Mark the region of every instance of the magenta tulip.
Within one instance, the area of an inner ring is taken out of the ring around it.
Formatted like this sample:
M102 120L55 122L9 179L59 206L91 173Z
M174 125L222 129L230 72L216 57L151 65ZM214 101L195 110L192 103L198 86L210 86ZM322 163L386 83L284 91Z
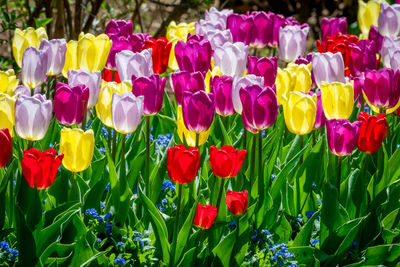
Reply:
M377 63L376 56L377 50L376 45L374 41L366 40L361 40L357 43L353 43L349 44L350 48L350 55L349 68L352 75L357 76L363 72L367 70L372 70L377 68Z
M264 78L264 85L267 86L273 86L275 83L275 81L277 73L278 63L278 59L277 57L269 58L265 57L259 58L253 56L249 56L248 59L248 74L253 74L257 76L260 76Z
M223 75L224 76L216 76L212 78L211 82L210 82L213 94L214 94L215 100L216 113L222 116L227 116L231 115L235 113L232 100L232 85L233 79L231 76L227 76Z
M165 77L161 78L158 74L154 74L149 77L138 77L132 76L132 91L135 96L139 96L144 95L144 115L147 116L153 115L157 113L161 110L162 106L166 81Z
M338 32L345 34L347 33L347 18L345 17L334 17L329 19L324 17L321 21L321 39L324 43L327 37L335 35Z
M254 23L253 17L248 15L242 14L234 14L236 13L229 15L227 19L227 28L231 31L234 43L235 42L242 42L247 45L251 44L252 39L252 35Z
M332 120L328 120L326 123L327 138L329 147L332 153L338 156L345 156L351 154L357 144L359 135L359 130L362 123L361 121L356 121L351 123L346 119L334 119Z
M189 91L186 91L183 96L183 103L182 110L184 123L187 129L192 132L199 133L203 132L208 130L213 120L215 111L215 107L214 96L212 93L207 94L206 92L201 90L194 93Z
M211 45L209 41L205 39L200 40L200 38L196 35L192 35L194 36L189 36L187 42L180 41L179 40L175 46L175 56L180 70L183 71L195 72L198 71L205 73L211 68L211 62L212 50Z
M171 73L170 78L171 86L174 92L175 99L178 105L183 105L183 95L185 91L196 92L201 90L205 90L204 78L201 72L191 72L184 71L180 72Z

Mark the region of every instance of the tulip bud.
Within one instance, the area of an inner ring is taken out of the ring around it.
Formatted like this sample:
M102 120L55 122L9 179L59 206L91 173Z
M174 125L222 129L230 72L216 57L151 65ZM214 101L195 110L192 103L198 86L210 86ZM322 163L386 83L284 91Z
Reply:
M247 45L249 45L252 40L253 26L254 28L254 21L253 16L251 16L243 14L239 14L233 13L228 16L227 21L227 28L231 31L233 38L234 43L238 42L242 42Z
M214 117L215 107L214 95L211 93L208 94L204 91L199 91L194 93L186 91L183 96L183 105L182 107L184 123L187 129L192 132L199 133L207 131L211 125Z
M7 94L11 96L15 93L14 92L18 85L18 81L16 77L15 73L13 69L10 69L6 71L0 71L0 93L1 93Z
M107 24L105 28L104 33L110 37L116 36L119 37L119 36L128 37L132 34L133 30L133 25L131 20L126 21L124 20L117 20L111 19Z
M224 30L226 28L227 18L229 15L233 13L233 10L223 9L224 10L219 10L214 7L209 8L211 9L205 11L205 20L210 21L218 21L218 22Z
M321 96L322 104L325 116L328 120L333 119L348 119L353 111L354 99L354 89L352 83L345 83L347 84L336 82L330 83L322 82L321 87Z
M389 68L391 65L391 61L394 57L394 52L398 50L400 50L400 37L394 38L396 37L383 37L382 44L381 53L382 59L382 63L384 67Z
M75 86L83 84L84 85L88 87L89 91L89 97L87 107L91 108L97 104L101 87L101 73L102 72L98 71L91 73L88 71L83 69L81 70L69 70L68 75L68 84L71 86Z
M295 25L296 26L287 26L280 29L279 34L279 54L280 58L286 61L295 61L299 56L303 56L305 51L307 38L309 30L309 27L303 27Z
M206 73L211 66L211 59L212 51L210 42L206 39L198 40L194 37L189 36L186 43L182 41L178 41L175 47L175 57L180 70L183 71L195 72L198 71Z
M210 130L208 129L207 131L199 133L198 136L199 134L198 144L196 144L196 133L194 132L189 131L186 127L184 123L182 111L182 106L178 106L177 109L177 133L181 141L186 143L189 147L194 147L203 145L207 140L209 136Z
M14 58L18 66L21 67L22 65L22 60L24 51L29 47L39 48L42 39L48 39L48 37L45 28L41 27L36 29L29 27L26 30L15 29L14 36L12 42L12 50Z
M356 121L351 123L346 119L333 119L327 121L326 124L327 138L329 147L332 153L338 156L345 156L351 154L355 147L357 143L359 136L360 125L363 123L360 121Z
M368 153L373 153L379 150L382 145L383 140L386 134L387 122L385 113L382 113L376 116L374 115L370 115L363 111L361 111L358 117L358 121L361 121L362 123L360 127L360 133L357 145L360 151Z
M180 144L167 149L167 166L168 174L171 180L177 183L184 184L190 183L195 177L197 173L199 167L200 161L200 153L198 148L190 148L186 149L184 145Z
M142 118L143 112L143 105L144 97L142 96L135 97L131 92L125 92L120 95L117 93L113 93L111 105L111 114L113 127L118 133L126 134L134 132L137 128Z
M47 69L48 56L48 52L46 49L45 51L39 50L34 47L28 47L23 54L22 65L21 79L24 85L32 89L37 87L41 85L45 80Z
M9 131L8 128L4 128L0 130L0 168L5 167L8 163L12 155L12 139Z
M42 41L40 45L40 50L48 51L47 64L47 75L51 76L60 74L65 64L65 57L67 48L65 39L53 39L49 41L45 39L42 39Z
M221 47L217 47L214 53L214 58L215 64L221 71L225 75L232 76L236 75L239 76L243 76L246 68L248 56L248 46L247 46L240 42L234 43L226 43Z
M180 72L176 72L171 74L170 77L171 88L173 89L174 93L175 99L178 105L182 105L183 99L183 95L185 91L196 92L202 90L204 90L205 85L203 76L201 72L191 72L184 71Z
M400 5L398 4L389 5L387 2L382 2L381 4L380 2L380 7L378 21L378 27L379 33L383 36L396 36L399 34L400 30Z
M347 32L347 18L345 17L341 17L327 18L323 17L321 21L321 39L324 43L325 42L327 37L332 36L339 32L346 34Z
M225 29L222 24L218 21L210 21L202 19L201 19L195 23L195 28L196 34L203 35L210 31L216 31L214 30L220 31L225 30Z
M229 145L223 145L220 150L215 146L210 146L210 156L209 160L211 169L215 176L222 178L231 178L237 175L241 167L247 153L247 150L240 150L236 149Z
M233 107L232 96L232 85L233 79L232 77L223 75L224 76L215 76L212 80L212 91L214 95L215 99L216 113L222 116L227 116L231 115L235 113L235 111Z
M217 208L208 204L204 206L200 203L199 202L196 212L193 224L204 229L209 229L217 216Z
M247 211L248 205L248 191L246 190L243 192L236 192L229 190L228 190L225 198L228 209L234 216L238 216L242 215Z
M157 73L148 77L132 77L132 93L136 96L144 96L144 115L147 116L153 115L157 113L161 110L163 102L165 83L166 85L166 77L161 78Z
M152 49L152 55L153 69L154 73L162 74L163 73L167 70L170 53L172 42L170 42L164 37L160 37L156 39L152 38L147 38L145 42L144 49Z
M14 114L16 97L11 97L8 95L0 93L0 129L7 128L13 138L14 134L14 130L13 129L15 122Z
M213 51L214 51L218 48L217 47L223 46L226 43L233 43L233 40L231 32L228 30L218 31L220 30L211 30L205 33L205 37L210 43Z
M257 76L260 76L264 78L264 86L273 86L275 83L275 81L277 73L278 63L278 59L277 57L269 58L265 57L259 58L253 56L249 56L248 59L248 74L253 74Z
M252 84L258 85L262 87L264 86L264 78L250 74L242 77L236 76L233 77L232 90L232 97L234 108L237 113L241 114L243 109L242 104L240 98L240 89L245 87L248 85L254 85Z
M125 50L121 52L116 54L116 65L121 81L130 81L133 76L140 77L144 76L147 77L153 75L152 51L152 49L146 49L139 53L134 53L130 51Z
M344 74L344 62L341 53L337 53L333 54L330 52L325 53L314 53L312 59L312 70L317 86L320 87L323 81L327 83L338 82L345 83Z
M380 9L380 5L379 1L375 0L371 0L366 3L362 0L358 0L358 12L357 16L359 27L362 33L362 34L367 35L371 26L372 25L373 25L377 26Z

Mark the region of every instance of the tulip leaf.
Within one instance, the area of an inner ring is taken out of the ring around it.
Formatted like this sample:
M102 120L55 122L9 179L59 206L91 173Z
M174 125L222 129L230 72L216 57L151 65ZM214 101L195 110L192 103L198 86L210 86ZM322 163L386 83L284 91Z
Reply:
M36 243L31 231L26 223L25 217L23 212L19 205L16 205L15 214L16 212L16 225L17 241L19 253L19 257L18 264L21 266L33 266L37 263L38 259L36 255Z
M192 248L186 252L182 258L182 259L177 266L178 267L183 267L190 266L194 263L193 260L194 254L196 250L196 248L194 247Z
M236 229L230 233L222 239L220 243L212 250L213 254L218 257L222 266L226 267L230 266L230 262L231 256L236 239L238 229Z
M306 223L302 229L296 236L293 243L293 246L305 246L309 245L314 225L315 218L316 219L319 215L319 211L316 211L309 219Z

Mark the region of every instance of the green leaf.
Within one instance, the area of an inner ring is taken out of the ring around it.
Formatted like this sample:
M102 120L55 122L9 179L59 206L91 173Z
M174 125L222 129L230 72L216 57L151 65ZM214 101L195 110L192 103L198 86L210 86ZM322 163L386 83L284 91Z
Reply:
M16 205L16 223L17 241L19 253L19 257L18 264L21 266L33 266L37 263L38 259L36 255L36 244L33 236L31 231L27 226L23 212L19 205Z
M34 18L36 28L44 27L45 26L50 23L53 19L51 18Z
M368 247L366 251L365 258L366 258L365 265L375 265L390 264L388 263L394 264L399 262L400 260L400 245L398 244L388 244L384 245L381 245L372 247Z
M313 229L315 219L318 217L319 213L319 211L316 211L311 217L301 230L296 236L293 243L293 246L297 247L298 246L305 246L309 245Z
M214 255L218 257L220 260L222 265L225 267L229 266L231 256L236 239L236 237L238 229L236 229L230 233L224 238L222 240L212 251Z

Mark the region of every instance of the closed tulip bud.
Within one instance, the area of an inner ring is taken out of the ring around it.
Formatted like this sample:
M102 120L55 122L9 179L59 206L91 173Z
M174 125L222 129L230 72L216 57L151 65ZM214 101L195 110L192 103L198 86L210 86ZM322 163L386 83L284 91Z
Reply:
M52 104L50 100L46 100L46 96L38 94L31 97L23 95L19 95L15 103L15 129L18 136L24 139L31 141L41 140L45 135L48 129L52 115Z
M378 0L371 0L366 3L362 0L358 0L358 12L357 16L359 27L362 33L362 34L367 35L371 26L372 25L378 26L378 20L380 9L380 4Z
M101 78L106 82L113 82L113 81L117 83L121 83L121 81L119 77L118 71L105 68L103 72L103 74Z
M101 73L102 72L98 71L91 73L88 71L83 69L81 70L69 70L68 75L68 84L71 86L75 86L83 84L84 85L88 87L89 91L89 97L87 105L88 109L93 107L97 104L101 87Z
M267 13L263 11L258 12L257 11L250 13L253 18L254 25L253 27L251 45L255 47L260 48L267 46L270 42L272 23L271 14L273 13Z
M242 77L236 76L233 77L232 90L232 97L234 108L236 112L237 113L241 114L243 108L242 103L240 99L240 89L245 87L249 85L254 85L252 84L258 85L262 87L264 86L264 78L250 74Z
M12 139L9 131L8 128L4 128L0 130L0 168L5 167L8 163L12 155Z
M374 115L370 115L363 111L361 111L358 117L358 121L361 121L362 123L360 127L360 133L357 145L360 151L368 153L373 153L377 151L382 145L383 140L386 134L387 122L385 113L382 113L376 116Z
M54 98L54 112L57 119L60 123L68 126L73 125L77 125L81 123L87 111L87 105L89 97L89 89L86 85L82 84L75 86L70 86L66 84L62 83L57 83Z
M378 20L378 29L380 34L384 36L396 36L399 34L400 30L400 5L398 4L389 5L387 2L384 2L380 3L380 8Z
M283 105L283 109L285 122L288 129L291 132L298 135L304 135L310 133L313 129L315 122L316 118L317 104L317 96L313 95L311 96L302 92L297 91L293 91L288 93L287 99Z
M224 25L220 24L219 21L210 21L202 19L201 19L195 23L195 28L196 34L205 35L207 32L216 30L219 31L225 30Z
M381 56L383 66L389 69L391 65L391 61L394 57L394 52L398 50L400 50L400 37L383 37L381 52Z
M275 122L277 117L278 111L278 107L276 93L272 87L262 87L258 85L249 85L245 87L240 89L239 93L241 102L243 107L242 114L242 121L245 129L250 132L254 133L258 133L258 131L262 131L272 126Z
M267 86L274 86L276 77L277 73L278 63L278 58L276 57L270 58L266 57L258 58L253 56L249 56L248 59L248 74L253 74L257 76L260 76L264 78L264 85Z
M47 69L48 55L48 50L39 50L34 47L28 47L23 54L22 65L21 79L24 85L32 89L37 87L41 85L45 81Z
M111 107L111 113L113 128L118 132L124 134L132 133L136 130L142 118L143 113L144 97L142 96L135 97L131 92L126 92L119 95L118 93L114 93L112 98Z
M152 38L147 38L145 42L144 49L152 49L152 55L153 69L154 73L162 74L163 73L167 70L170 53L172 42L170 42L164 37L160 37L156 39Z
M81 129L75 128L71 129L67 128L63 128L61 131L60 146L60 152L64 154L64 158L62 163L64 167L68 170L72 172L80 172L86 170L89 166L92 160L94 149L94 135L93 130L82 131Z
M28 149L30 150L25 149L23 153L23 158L21 164L22 172L26 181L30 187L40 189L44 189L50 187L53 183L64 156L63 154L57 155L57 151L53 148L43 151L44 152L34 148Z
M0 129L7 128L9 131L12 137L14 136L14 132L13 128L15 123L14 114L16 97L11 97L8 95L0 93Z
M196 212L193 224L201 228L205 229L209 229L217 216L217 208L208 204L204 206L200 203L199 202Z
M144 76L147 77L153 75L152 51L152 49L146 49L141 52L135 53L126 50L116 54L116 64L119 76L122 81L130 81L133 76L140 77Z
M218 48L216 47L222 46L226 43L233 43L232 35L230 31L228 30L218 31L220 30L211 30L205 33L205 38L210 41L211 46L213 51L214 51Z
M0 93L1 93L7 94L11 96L15 93L14 92L18 85L18 81L15 74L14 70L10 69L11 70L4 71L0 71Z
M211 9L205 11L205 20L210 21L218 21L219 24L222 25L223 29L227 28L226 27L227 17L234 12L232 11L234 10L222 9L224 10L219 10L214 7L209 8Z
M208 94L204 91L199 91L194 93L186 91L183 96L183 103L182 108L184 123L187 129L192 132L199 133L207 131L211 125L214 117L215 110L215 106L214 95L211 93Z
M205 39L200 39L195 36L191 36L189 35L186 43L183 41L178 41L175 47L175 57L180 70L183 71L195 72L198 71L206 73L211 66L211 60L212 50L211 45L209 41Z
M18 66L21 67L22 65L22 60L24 51L29 47L39 48L42 39L48 39L48 37L45 28L41 27L36 29L30 27L24 30L15 29L14 36L12 42L12 50L14 58Z
M217 66L224 75L232 76L236 75L239 76L243 76L246 68L248 57L248 46L241 42L237 42L235 43L226 43L221 47L217 47L214 52L214 56L215 66Z
M200 153L198 148L190 148L186 149L184 145L179 144L167 149L167 166L168 174L171 180L177 183L184 184L190 183L195 177L197 173L199 167L200 161Z
M338 156L345 156L351 154L355 147L358 141L360 127L362 123L361 121L356 121L351 123L346 119L334 119L326 121L326 125L327 137L329 147L332 153Z
M106 25L104 33L110 37L117 36L121 36L128 37L132 35L133 29L133 25L131 20L126 21L124 20L117 20L111 19Z
M346 34L347 32L347 18L345 17L341 17L327 18L323 17L321 21L321 39L324 43L328 36L332 36L339 32Z
M210 156L209 160L211 169L215 176L222 178L231 178L237 175L241 167L247 152L246 150L240 150L236 149L229 145L223 145L220 150L215 146L210 146Z
M277 14L271 13L273 12L268 12L269 16L270 14L271 23L271 27L268 35L270 35L269 37L269 41L268 45L275 48L278 47L279 38L280 28L286 23L286 19L283 15Z
M236 42L242 42L247 45L251 44L254 24L254 21L253 16L243 14L239 14L233 13L228 16L227 21L227 27L231 32L233 37L233 41Z
M328 120L333 119L348 119L353 111L354 101L354 88L352 83L342 83L336 82L330 83L322 82L320 90L321 90L321 96L322 104L325 116Z
M196 92L202 90L204 90L205 86L204 82L204 78L201 72L191 72L183 71L181 72L176 72L171 74L170 76L171 88L173 89L174 93L175 99L178 105L182 105L183 103L183 95L185 91Z
M177 133L181 141L186 143L189 147L196 147L196 133L194 132L189 131L186 127L184 123L182 111L182 106L178 106L177 109ZM199 138L197 146L200 146L204 144L207 140L209 136L210 130L208 130L198 134Z
M372 25L368 34L368 40L373 41L376 43L376 48L378 52L380 52L382 47L382 42L384 37L381 35L380 34L378 30L378 27L374 25Z
M296 25L294 26L287 26L280 29L279 34L279 57L286 61L295 61L299 56L303 56L305 51L307 38L309 30L309 26L301 28L303 27Z
M333 54L330 51L325 53L314 53L312 59L312 70L317 87L320 87L323 81L329 83L335 82L339 82L343 83L345 82L344 73L344 62L341 53L337 53Z
M40 45L40 50L47 50L48 52L47 63L47 75L51 76L60 74L64 66L65 62L66 49L67 49L66 43L65 39L53 39L49 41L45 39L42 39L42 41Z
M374 41L365 40L361 40L355 44L350 44L350 58L348 66L350 70L352 75L357 76L369 69L377 69L377 61L376 54L377 50L376 45Z
M248 191L246 190L243 192L236 192L229 190L228 190L226 194L225 200L229 211L230 211L232 215L236 216L240 216L247 212L248 204Z
M147 116L153 115L157 113L161 110L163 102L164 92L166 81L165 77L161 78L157 73L148 77L141 77L135 78L137 77L132 76L132 93L136 96L144 96L144 115Z
M235 112L233 105L232 98L232 86L233 78L229 76L215 76L212 80L212 91L214 95L215 99L216 113L222 116L228 116L234 114Z
M109 53L106 64L106 68L115 70L116 68L116 54L122 51L127 50L134 52L140 52L142 49L144 45L144 40L143 42L139 47L141 48L139 49L134 50L130 41L131 38L126 37L122 36L114 36L109 38L112 42L112 46Z

